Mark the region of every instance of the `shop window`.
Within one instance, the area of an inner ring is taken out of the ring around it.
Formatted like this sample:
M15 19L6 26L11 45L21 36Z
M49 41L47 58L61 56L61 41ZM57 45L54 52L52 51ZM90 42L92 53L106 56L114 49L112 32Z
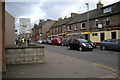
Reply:
M83 23L82 21L81 25L81 29L85 29L85 25L86 26L84 21Z
M97 36L98 34L97 33L93 33L92 36Z

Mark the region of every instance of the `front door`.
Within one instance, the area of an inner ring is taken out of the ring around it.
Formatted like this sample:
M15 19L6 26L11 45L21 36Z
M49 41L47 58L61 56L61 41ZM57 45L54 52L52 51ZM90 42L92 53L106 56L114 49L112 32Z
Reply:
M105 39L104 37L105 37L104 33L100 33L100 41L106 40Z
M112 39L116 39L116 32L111 32L111 37Z

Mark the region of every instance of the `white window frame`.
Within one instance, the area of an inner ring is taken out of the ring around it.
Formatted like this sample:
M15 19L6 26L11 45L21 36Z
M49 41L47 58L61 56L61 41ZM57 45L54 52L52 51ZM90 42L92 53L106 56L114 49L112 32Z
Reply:
M74 30L77 30L77 25L75 25L74 28Z
M81 25L81 29L86 29L85 28L86 26L85 22L82 22ZM82 24L84 23L85 25L85 27L83 28Z
M109 25L111 25L111 21L110 17L107 17L106 22L108 21L110 21ZM106 24L107 24L108 23L106 23Z
M112 12L112 8L111 7L112 6L108 7L104 9L103 8L103 13L107 13Z
M68 31L71 31L70 27L72 26L68 26Z
M97 22L99 26L98 20L99 19L95 19L95 25L97 28L98 26L96 26Z

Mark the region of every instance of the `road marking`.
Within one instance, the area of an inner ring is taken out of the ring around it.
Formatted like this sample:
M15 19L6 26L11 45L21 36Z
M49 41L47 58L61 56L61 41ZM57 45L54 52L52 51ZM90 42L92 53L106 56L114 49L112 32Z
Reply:
M102 64L97 64L99 63L92 62L85 60L74 57L62 54L55 52L53 53L56 53L65 57L68 57L77 59L87 62L91 64L93 64L106 69L111 71L119 75L120 75L120 70L116 69L113 68ZM53 52L54 51L48 50L49 51ZM47 49L46 48L46 50L47 50Z
M118 74L119 75L120 75L120 71L117 69L115 69L111 67L105 65L99 64L92 62L91 63L99 66L109 70L113 72Z

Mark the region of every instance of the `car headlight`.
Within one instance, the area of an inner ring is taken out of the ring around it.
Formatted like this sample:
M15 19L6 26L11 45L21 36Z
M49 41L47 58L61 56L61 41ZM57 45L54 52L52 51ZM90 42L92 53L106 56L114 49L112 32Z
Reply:
M84 43L81 44L84 46L86 46L86 44Z

